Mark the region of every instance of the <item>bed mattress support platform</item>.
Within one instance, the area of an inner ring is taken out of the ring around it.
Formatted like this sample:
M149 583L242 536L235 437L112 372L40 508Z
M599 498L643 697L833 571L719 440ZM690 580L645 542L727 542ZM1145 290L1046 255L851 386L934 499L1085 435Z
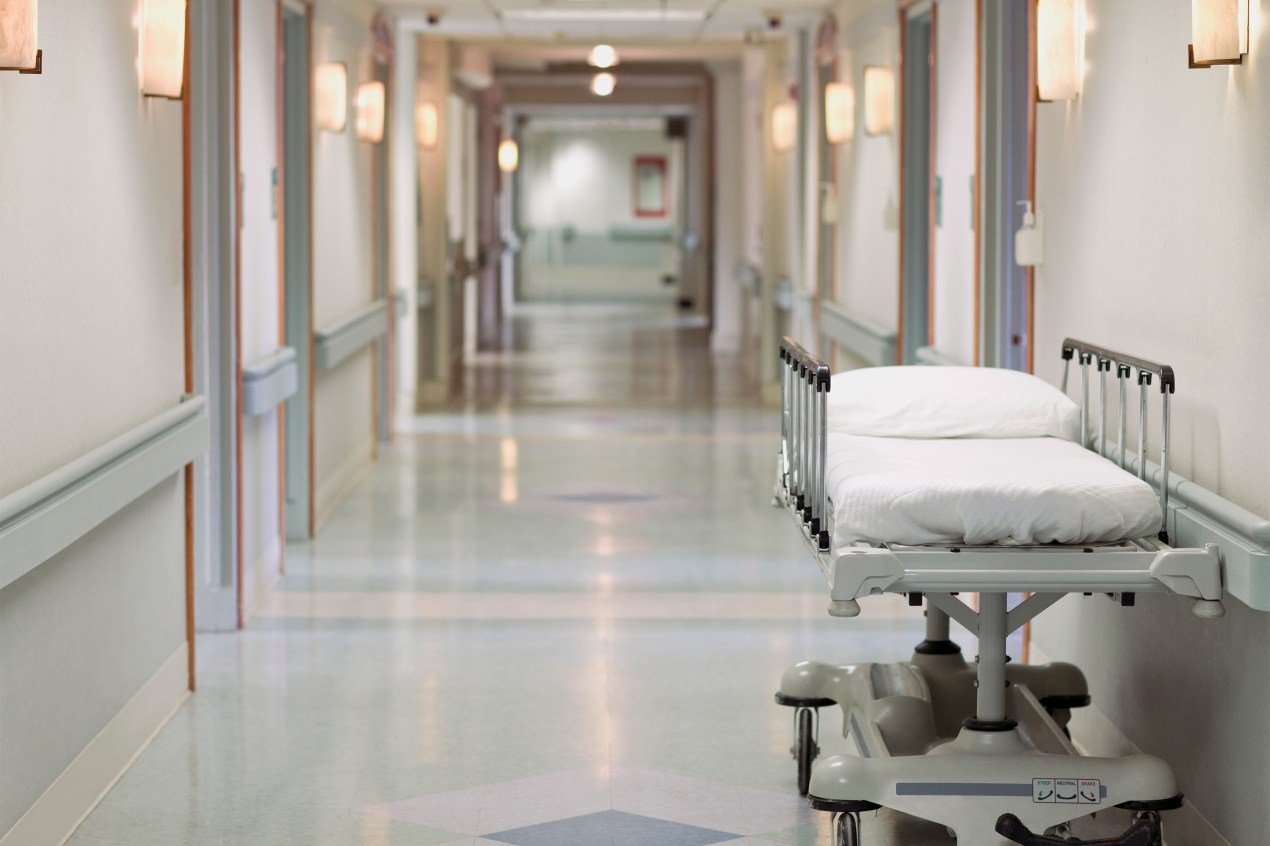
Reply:
M1208 618L1222 616L1222 563L1217 545L1186 549L1169 547L1166 525L1156 537L1093 545L990 546L857 543L833 547L833 509L826 480L828 366L787 337L782 343L782 437L775 501L789 510L830 586L830 615L850 618L860 613L859 599L883 593L907 593L911 604L926 604L926 637L909 661L897 664L801 662L785 671L776 702L794 708L800 789L813 807L834 813L834 839L839 846L863 843L859 814L882 806L947 825L962 846L1085 844L1104 846L1161 846L1160 813L1183 803L1168 764L1147 754L1105 759L1079 755L1064 730L1071 709L1090 703L1085 678L1073 664L1013 665L1005 653L1008 635L1070 593L1106 593L1129 605L1137 592L1169 592L1194 599L1193 613ZM1081 446L1106 443L1106 415L1101 411L1096 438L1089 430L1089 366L1101 374L1100 396L1106 397L1106 374L1116 374L1123 410L1127 383L1136 374L1142 407L1140 428L1145 429L1147 386L1158 383L1163 399L1161 462L1167 480L1168 400L1176 385L1172 368L1070 340L1063 344L1063 359L1081 364ZM844 732L860 754L833 756L815 765L818 708L841 705ZM1114 806L1133 813L1132 824L1118 836L1096 840L1074 839L1068 823ZM970 665L949 637L949 619L954 619L979 639L977 660ZM1145 432L1138 435L1139 467L1145 466ZM978 593L978 610L962 600L961 593ZM1028 593L1028 598L1009 608L1009 593ZM1121 414L1118 436L1121 457L1126 433ZM1167 517L1167 482L1160 492L1162 511Z

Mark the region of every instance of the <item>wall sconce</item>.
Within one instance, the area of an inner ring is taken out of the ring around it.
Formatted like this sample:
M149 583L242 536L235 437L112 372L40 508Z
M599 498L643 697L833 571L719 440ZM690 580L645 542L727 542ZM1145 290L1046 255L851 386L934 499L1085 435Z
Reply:
M591 83L591 90L595 95L603 97L611 95L615 89L616 79L612 73L604 72L595 74Z
M847 83L831 82L826 85L824 95L824 123L827 142L831 144L840 144L853 141L854 133L855 99L854 91Z
M865 110L865 133L872 136L890 134L894 127L895 83L894 70L888 67L866 66L864 70Z
M1239 65L1249 48L1249 0L1192 0L1192 42L1188 48L1190 68L1205 68L1217 65Z
M516 141L512 139L505 139L500 144L497 151L498 165L500 170L505 173L511 173L517 170L518 164L518 145Z
M587 60L590 65L600 68L607 68L615 66L619 63L619 58L617 52L611 45L605 44L597 44L590 52Z
M318 64L315 75L316 101L316 116L319 129L331 132L343 132L346 125L347 113L347 71L344 63L333 63Z
M771 120L772 141L773 147L777 153L785 153L790 151L795 147L797 139L797 105L791 101L785 101L773 105Z
M379 81L369 81L361 84L358 89L357 102L356 133L360 141L377 144L382 142L385 118L385 85Z
M1078 96L1082 62L1080 49L1083 31L1080 19L1080 0L1039 0L1037 10L1037 97L1041 101L1073 100Z
M42 73L42 51L37 49L38 22L38 0L9 0L0 4L0 71L13 71L30 74Z
M140 53L141 90L144 96L179 99L183 92L186 6L185 0L143 0L140 32Z
M425 149L435 149L438 143L439 131L439 117L437 105L432 101L422 101L416 105L415 119L416 123L416 138L417 144Z

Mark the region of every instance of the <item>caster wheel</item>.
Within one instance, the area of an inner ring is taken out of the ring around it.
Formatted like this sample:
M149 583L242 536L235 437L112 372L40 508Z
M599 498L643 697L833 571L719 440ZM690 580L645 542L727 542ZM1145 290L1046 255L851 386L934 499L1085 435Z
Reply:
M837 821L835 846L859 846L860 840L858 815L854 813L841 813Z
M798 787L800 795L805 796L808 792L813 762L819 753L815 735L814 716L810 709L805 708L798 710L794 756L797 762Z

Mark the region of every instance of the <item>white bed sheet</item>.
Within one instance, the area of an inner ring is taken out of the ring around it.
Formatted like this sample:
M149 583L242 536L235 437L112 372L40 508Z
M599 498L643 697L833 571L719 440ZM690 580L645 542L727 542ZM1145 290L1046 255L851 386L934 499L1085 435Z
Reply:
M1160 529L1160 507L1152 487L1111 462L1071 442L1057 438L969 439L926 440L859 436L830 432L827 439L826 481L834 520L833 531L835 546L858 541L905 544L959 543L974 544L1107 543L1152 536Z

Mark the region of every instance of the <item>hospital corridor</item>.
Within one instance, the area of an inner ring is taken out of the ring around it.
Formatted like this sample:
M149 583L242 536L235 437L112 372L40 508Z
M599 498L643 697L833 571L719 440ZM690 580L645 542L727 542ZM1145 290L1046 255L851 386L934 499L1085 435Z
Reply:
M1270 284L1270 0L41 0L0 0L0 846L1270 846L1270 392Z

